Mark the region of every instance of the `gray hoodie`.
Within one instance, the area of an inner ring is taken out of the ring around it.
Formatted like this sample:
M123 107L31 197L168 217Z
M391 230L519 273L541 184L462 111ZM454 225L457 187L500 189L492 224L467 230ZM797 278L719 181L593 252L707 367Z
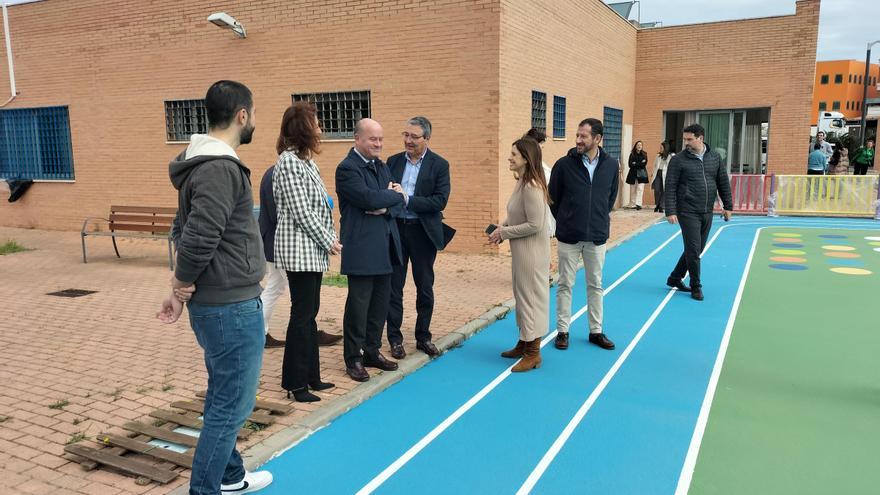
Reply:
M177 250L176 278L183 282L194 282L197 287L191 302L207 304L230 304L258 297L262 290L260 284L265 268L262 242L258 226L253 214L253 199L250 181L250 172L228 145L214 138L204 135L193 135L189 147L169 164L170 181L178 191L179 207L172 234Z

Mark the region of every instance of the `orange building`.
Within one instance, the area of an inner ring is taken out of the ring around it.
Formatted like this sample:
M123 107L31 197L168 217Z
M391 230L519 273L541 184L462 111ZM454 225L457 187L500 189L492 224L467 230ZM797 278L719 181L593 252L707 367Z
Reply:
M861 117L864 104L863 99L863 90L865 67L865 62L853 60L837 60L835 61L820 61L816 63L816 69L811 122L816 125L819 111L833 111L842 113L847 120L855 120ZM880 93L877 88L880 83L880 66L871 63L869 74L867 98L876 98Z

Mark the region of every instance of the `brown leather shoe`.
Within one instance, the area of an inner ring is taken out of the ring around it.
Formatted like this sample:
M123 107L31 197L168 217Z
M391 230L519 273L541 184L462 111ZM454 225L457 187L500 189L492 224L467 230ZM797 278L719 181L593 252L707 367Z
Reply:
M365 382L369 380L370 376L366 370L363 363L358 361L349 366L346 367L346 373L354 380L358 382Z
M590 333L588 341L602 348L607 350L611 350L615 349L615 344L606 337L604 333Z
M526 342L524 350L524 357L510 370L513 372L524 372L539 368L543 362L540 353L540 349L541 339L539 338L530 342Z
M564 350L568 349L569 345L569 336L568 332L558 332L555 340L554 344L557 349Z
M509 358L518 359L522 357L526 342L519 339L515 347L507 351L502 352L501 356L505 358Z
M369 367L380 369L384 371L394 371L398 369L398 364L385 358L381 353L377 353L376 357L374 359L370 359L365 357L363 365Z
M391 355L394 359L401 360L406 357L406 352L402 344L391 344Z
M285 346L285 341L276 339L269 334L266 334L265 339L265 348L279 348Z
M417 342L416 347L419 350L423 352L432 358L440 355L440 351L432 342L428 340L429 341L421 341Z
M335 345L343 339L343 335L336 335L327 333L322 330L317 330L317 341L319 346L328 346Z

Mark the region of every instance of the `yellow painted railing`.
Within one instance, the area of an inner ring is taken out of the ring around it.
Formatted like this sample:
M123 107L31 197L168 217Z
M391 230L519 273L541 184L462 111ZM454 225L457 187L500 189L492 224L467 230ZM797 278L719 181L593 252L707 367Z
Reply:
M783 214L875 216L875 202L878 197L878 175L857 176L853 175L777 175L776 180L776 212Z

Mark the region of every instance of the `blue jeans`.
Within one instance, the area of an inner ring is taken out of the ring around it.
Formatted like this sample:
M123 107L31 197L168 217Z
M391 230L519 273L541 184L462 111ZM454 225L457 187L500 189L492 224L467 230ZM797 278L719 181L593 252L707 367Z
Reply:
M235 448L237 433L253 410L260 375L265 338L262 304L259 298L223 305L188 303L190 323L199 344L203 348L205 362L208 373L208 387L205 402L203 425L194 456L190 486L190 495L220 495L220 485L238 483L244 478L245 471L241 457Z

